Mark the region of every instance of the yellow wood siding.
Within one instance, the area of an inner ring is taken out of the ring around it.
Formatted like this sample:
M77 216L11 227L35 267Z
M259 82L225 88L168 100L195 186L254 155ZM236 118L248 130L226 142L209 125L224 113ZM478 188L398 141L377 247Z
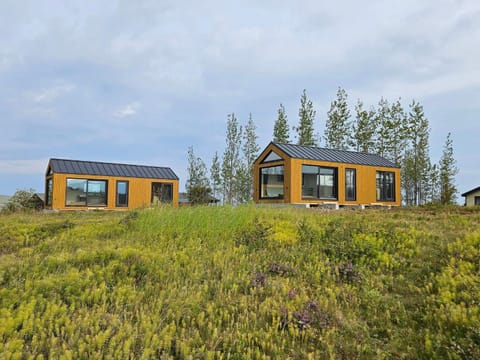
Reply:
M321 204L333 202L339 205L370 205L375 204L387 206L400 206L401 202L400 175L400 168L370 166L342 163L290 158L273 144L270 144L261 154L254 164L254 201L258 203L280 203L303 204ZM337 168L337 200L310 199L302 199L302 165L309 165ZM260 168L282 165L284 165L284 199L260 199ZM395 201L377 201L376 186L376 175L377 171L393 172L395 184ZM356 200L352 201L345 200L345 169L356 169ZM272 150L282 157L284 160L261 163Z
M291 191L291 203L300 203L321 204L327 202L338 202L339 205L366 205L377 204L396 206L400 206L400 188L399 184L400 174L400 169L396 168L382 167L377 167L361 165L309 160L299 159L290 159L291 167L290 175ZM310 165L337 168L337 200L307 199L302 199L302 165ZM395 201L377 201L376 190L376 171L394 172L395 181ZM356 200L352 201L345 200L345 169L356 169Z
M178 206L179 180L143 178L119 177L89 175L67 174L63 174L53 173L53 193L52 206L46 207L58 210L75 210L96 209L125 210L143 207L151 205L152 187L152 183L172 183L172 205ZM97 206L93 207L83 206L66 206L66 186L67 178L72 179L107 180L107 206ZM128 181L128 207L116 207L116 181Z
M274 146L271 143L261 154L254 164L254 201L258 203L260 202L271 203L290 203L290 190L289 181L287 181L287 176L291 176L290 165L288 161L282 160L278 160L269 162L262 164L262 162L269 154L272 150L284 159L289 159L287 155L279 149ZM278 166L279 165L284 165L284 199L260 199L260 169L268 167Z

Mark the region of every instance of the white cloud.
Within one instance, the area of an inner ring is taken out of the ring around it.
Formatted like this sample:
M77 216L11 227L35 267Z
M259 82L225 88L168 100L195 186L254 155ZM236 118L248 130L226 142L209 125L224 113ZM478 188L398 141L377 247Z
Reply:
M44 88L37 92L33 92L31 95L33 102L38 103L47 103L55 101L59 97L65 94L69 93L75 89L75 85L66 83L67 84L62 84L53 86L49 88Z
M114 116L122 118L124 117L128 117L136 115L141 106L142 105L138 102L133 102L128 104L124 107L116 112Z
M0 160L0 173L5 174L26 175L42 173L45 171L48 163L48 159L28 159L26 160Z
M294 125L301 90L305 88L315 104L320 125L338 86L346 87L352 104L359 97L367 105L376 104L381 95L391 99L401 96L407 103L413 97L420 101L429 97L437 102L436 112L446 127L451 126L445 114L446 103L459 109L455 127L464 122L465 102L475 103L480 86L480 39L480 0L440 0L368 1L342 0L332 3L310 0L295 2L280 0L221 2L217 0L189 1L116 0L111 2L60 2L54 6L43 6L36 2L0 2L0 82L0 106L6 115L0 119L5 140L0 145L0 153L9 158L45 156L54 151L84 154L95 145L96 153L109 152L114 137L116 145L167 134L175 141L175 146L184 151L190 141L209 149L222 144L226 114L234 111L242 122L252 112L267 142L279 102L285 104ZM460 106L454 94L466 93ZM33 139L28 133L42 133ZM120 121L137 116L136 121Z

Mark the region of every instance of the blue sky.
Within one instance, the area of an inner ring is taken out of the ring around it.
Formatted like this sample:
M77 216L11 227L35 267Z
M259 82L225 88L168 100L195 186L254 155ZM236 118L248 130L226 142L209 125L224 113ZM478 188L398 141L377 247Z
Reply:
M2 0L0 4L0 166L0 194L13 194L16 189L31 188L43 193L45 168L50 157L169 166L180 176L183 188L186 178L187 148L193 145L195 153L209 163L215 151L223 152L227 114L235 111L240 123L246 123L250 112L258 128L259 143L262 148L270 141L279 103L285 104L290 125L297 125L300 94L305 88L317 111L315 128L322 135L328 108L339 85L347 91L352 114L358 97L368 106L375 105L382 96L392 101L401 96L405 108L414 98L423 105L431 127L431 159L438 162L447 133L451 132L459 171L456 181L460 193L480 185L480 156L477 148L480 129L480 2L476 0L335 1L185 1L123 0L103 2Z

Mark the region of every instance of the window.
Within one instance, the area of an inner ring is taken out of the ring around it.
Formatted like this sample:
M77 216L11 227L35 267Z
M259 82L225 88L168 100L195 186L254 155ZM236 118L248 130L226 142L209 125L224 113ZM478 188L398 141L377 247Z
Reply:
M337 200L337 168L323 167L307 165L302 165L302 198L307 199L311 198L316 199L328 199Z
M103 180L72 179L67 179L66 200L66 206L107 206L107 181Z
M51 178L47 179L46 187L45 204L47 206L51 206L52 204L53 186L53 180L54 179Z
M151 202L156 205L162 203L171 203L173 199L173 184L171 183L152 183L152 198Z
M284 195L284 165L279 166L267 167L260 169L260 198L265 199L271 198L278 199L283 199Z
M274 161L283 160L278 154L273 151L270 151L268 155L266 156L262 162L263 163L270 162Z
M475 196L474 199L474 205L480 205L480 196Z
M395 201L395 177L393 172L377 171L376 176L376 193L377 201Z
M127 207L128 205L128 195L129 185L128 181L117 181L116 186L116 206L119 207Z
M345 168L345 200L350 201L355 201L356 199L356 169L347 168L346 170Z

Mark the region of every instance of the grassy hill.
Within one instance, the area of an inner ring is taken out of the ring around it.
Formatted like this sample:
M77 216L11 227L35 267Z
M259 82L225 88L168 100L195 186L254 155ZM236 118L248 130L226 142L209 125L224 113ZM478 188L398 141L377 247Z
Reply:
M480 358L480 211L463 208L436 209L414 209L322 212L313 210L244 207L162 208L125 213L85 212L50 214L0 215L0 358L51 358L270 359L433 358Z

